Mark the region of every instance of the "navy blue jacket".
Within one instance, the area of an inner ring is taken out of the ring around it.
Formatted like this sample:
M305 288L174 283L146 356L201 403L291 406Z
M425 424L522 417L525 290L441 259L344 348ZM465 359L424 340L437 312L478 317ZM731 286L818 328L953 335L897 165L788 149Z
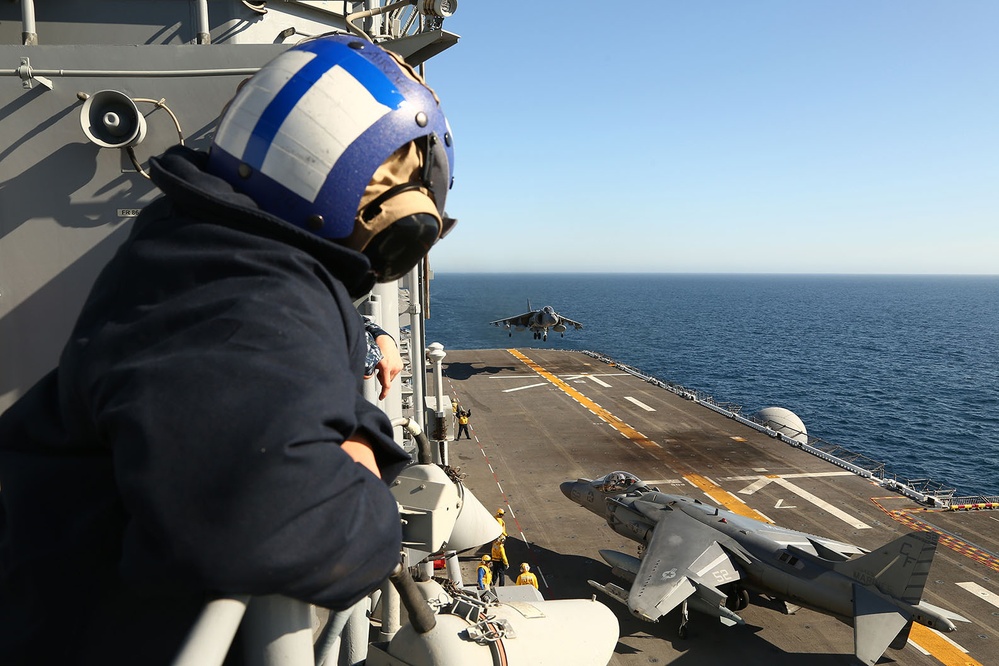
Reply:
M265 214L226 183L202 171L206 155L176 147L152 162L151 176L165 195L142 211L130 236L95 282L57 367L0 417L0 663L139 663L167 663L207 597L214 593L282 594L334 609L347 607L374 589L398 563L401 533L397 507L385 484L347 456L338 444L360 432L372 443L385 481L392 480L410 459L394 442L388 417L362 397L361 381L366 350L363 324L351 301L373 286L368 259Z

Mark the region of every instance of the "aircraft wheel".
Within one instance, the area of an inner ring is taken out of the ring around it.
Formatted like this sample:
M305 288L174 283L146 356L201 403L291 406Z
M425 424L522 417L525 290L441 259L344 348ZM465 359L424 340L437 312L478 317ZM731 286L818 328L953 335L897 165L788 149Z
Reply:
M745 609L749 606L749 595L748 591L744 588L740 588L738 592L738 606L737 610L741 611Z
M547 335L545 334L542 339L543 341L547 341Z
M679 627L678 634L679 639L685 639L689 638L689 631L685 624Z

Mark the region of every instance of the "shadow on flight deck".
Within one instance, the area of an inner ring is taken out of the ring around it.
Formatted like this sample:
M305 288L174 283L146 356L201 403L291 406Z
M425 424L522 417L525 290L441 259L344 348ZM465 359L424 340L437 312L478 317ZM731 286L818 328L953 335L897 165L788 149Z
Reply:
M474 375L483 374L496 374L502 371L507 370L513 371L515 368L512 364L509 366L496 366L474 367L478 364L470 363L466 363L454 362L445 364L444 375L449 378L456 380L465 380Z

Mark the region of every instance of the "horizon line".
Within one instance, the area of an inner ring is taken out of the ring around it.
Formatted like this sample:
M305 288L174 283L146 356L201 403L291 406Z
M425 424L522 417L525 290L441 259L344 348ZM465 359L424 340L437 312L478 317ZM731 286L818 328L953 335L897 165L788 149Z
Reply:
M767 272L675 271L621 271L617 270L599 271L561 271L485 270L449 270L431 269L431 274L470 275L626 275L729 276L804 277L971 277L994 278L999 277L999 273L887 273L859 272Z

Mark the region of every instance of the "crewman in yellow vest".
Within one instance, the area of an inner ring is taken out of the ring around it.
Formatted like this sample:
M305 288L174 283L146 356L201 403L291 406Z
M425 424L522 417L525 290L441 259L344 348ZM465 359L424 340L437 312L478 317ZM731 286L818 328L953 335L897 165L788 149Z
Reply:
M462 432L466 435L466 439L471 439L469 429L470 410L459 409L457 413L458 423L459 425L455 440L458 441L461 437Z
M483 555L481 558L480 563L477 569L477 585L479 590L488 590L492 581L492 574L490 568L491 557L488 555Z
M525 562L520 565L520 572L521 572L516 581L516 585L531 585L536 589L538 589L538 582L535 574L531 573L529 564Z
M506 537L501 535L493 542L491 551L493 578L497 586L505 586L505 572L508 567L508 561L504 544Z
M495 514L495 518L499 524L501 528L502 532L501 533L503 537L507 536L507 532L504 518L505 512L503 508L498 508Z

